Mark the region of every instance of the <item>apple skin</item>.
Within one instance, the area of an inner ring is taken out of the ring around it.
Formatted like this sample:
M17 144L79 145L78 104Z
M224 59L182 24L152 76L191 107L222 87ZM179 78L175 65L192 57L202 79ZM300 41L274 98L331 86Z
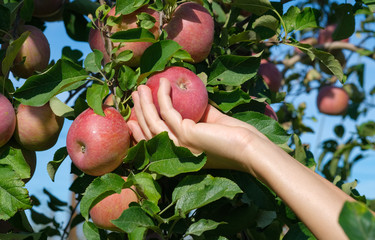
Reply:
M34 0L34 9L33 16L41 18L49 17L53 16L59 12L63 5L64 1L65 0Z
M158 102L157 94L159 87L160 78L166 78L170 81L171 85L171 96L173 107L181 114L182 118L186 119L190 119L197 122L201 119L206 109L208 102L208 94L206 90L205 86L201 79L194 73L186 68L173 66L175 67L168 67L163 71L155 74L149 78L146 84L151 90L154 104L160 114L160 108Z
M329 24L323 29L321 29L319 30L318 43L319 44L329 43L334 41L332 37L332 35L335 30L337 26L336 24ZM347 39L339 40L345 42L349 42L349 41L348 37Z
M33 75L35 71L41 71L45 70L48 66L49 61L50 57L50 48L48 40L40 29L31 25L24 25L21 32L30 31L30 34L23 44L19 52L14 61L14 65L11 69L13 75L23 78L27 78ZM26 57L25 62L22 62L24 57Z
M159 14L158 12L148 8L147 6L144 6L132 13L127 15L123 15L121 23L110 28L110 32L113 33L120 31L123 31L136 28L138 27L137 22L137 15L144 12L154 17L156 21L154 27L148 30L157 38L159 37ZM125 42L127 43L122 43L123 47L118 50L116 54L118 54L126 50L131 50L133 53L133 57L126 64L131 67L135 67L139 66L140 59L144 52L153 43L147 42ZM90 48L99 50L103 53L104 57L104 64L110 62L110 57L107 52L105 47L105 43L100 31L97 29L91 29L89 35L89 40ZM115 7L110 10L107 16L115 16ZM121 43L113 43L113 47L117 47Z
M348 107L349 101L349 97L346 91L343 89L339 87L331 86L323 86L319 91L317 98L317 105L320 112L329 115L341 115L345 113Z
M16 129L14 135L17 142L23 147L29 150L36 151L43 151L48 149L52 147L56 144L58 138L64 122L64 118L55 115L49 105L49 103L39 107L30 106L22 104L18 106L16 115L17 119Z
M0 147L4 146L10 139L12 136L15 130L16 124L16 115L12 104L11 103L4 95L0 94Z
M115 231L122 231L116 227L110 220L115 220L119 218L124 210L128 209L131 202L139 202L137 195L134 191L135 191L135 187L132 187L133 190L127 188L123 188L120 194L116 193L108 196L95 205L90 211L90 215L93 222L97 227L104 229ZM126 181L126 177L122 177Z
M105 117L94 113L93 109L90 108L81 113L73 122L68 132L66 143L68 153L75 166L85 173L94 176L99 176L111 172L121 165L123 159L127 154L130 143L130 131L126 122L121 115L115 108L103 105L103 110L105 114Z
M274 92L278 92L281 86L282 78L282 77L280 72L274 64L262 58L261 63L258 72L259 75L261 75L264 81L268 86L270 90Z
M190 54L195 63L201 62L209 55L212 45L214 37L214 21L208 10L199 4L192 2L187 2L178 6L172 16L170 21L164 26L164 30L169 34L167 38L176 41L185 50Z

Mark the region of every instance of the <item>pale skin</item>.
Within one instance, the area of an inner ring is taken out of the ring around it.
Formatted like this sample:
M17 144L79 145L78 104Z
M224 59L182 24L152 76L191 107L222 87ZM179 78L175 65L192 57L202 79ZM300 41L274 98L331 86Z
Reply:
M231 169L249 173L271 188L297 215L318 239L348 239L338 222L339 215L345 201L355 201L353 199L327 180L294 159L252 126L246 123L226 115L209 105L201 121L196 123L188 119L182 119L180 114L173 108L170 96L170 85L168 80L161 78L158 94L158 99L160 107L160 117L153 103L150 89L142 84L132 95L136 114L138 121L130 120L128 124L136 141L147 140L164 131L168 132L169 136L176 145L187 147L194 153L206 152L207 158L206 168L225 169Z

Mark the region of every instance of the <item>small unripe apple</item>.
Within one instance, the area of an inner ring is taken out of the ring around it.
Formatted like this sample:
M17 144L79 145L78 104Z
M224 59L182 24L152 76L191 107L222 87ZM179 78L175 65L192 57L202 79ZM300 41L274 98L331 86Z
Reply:
M34 9L33 16L43 18L50 17L56 15L60 10L61 9L64 2L64 0L34 0Z
M137 195L134 191L135 191L135 187L132 187L132 189L128 188L123 188L120 194L115 193L106 197L94 206L90 211L90 215L93 222L97 227L104 229L115 231L122 231L116 227L110 220L115 220L119 218L124 210L128 209L131 202L139 202ZM122 177L126 181L126 177Z
M87 174L95 176L103 175L112 171L121 165L123 159L127 154L130 143L130 131L126 122L120 113L115 108L103 105L103 109L105 116L98 115L90 108L81 113L73 122L68 131L66 143L68 153L72 161L78 169Z
M166 78L170 81L171 85L171 97L173 106L181 115L184 118L190 119L197 122L201 119L206 109L208 102L208 95L204 84L200 78L193 72L185 68L173 66L167 68L163 71L155 74L149 78L146 84L151 90L154 104L160 113L160 108L158 102L157 93L159 88L160 78Z
M48 65L50 57L50 48L48 40L40 29L31 25L26 25L22 27L22 32L30 31L30 34L23 44L21 48L14 61L14 66L10 69L15 76L23 78L27 78L33 75L35 71L42 71L46 69ZM24 57L25 59L23 63Z
M319 91L317 98L317 105L320 112L325 114L332 115L341 115L345 113L348 107L349 101L349 97L346 91L339 87L331 86L323 86Z
M212 45L214 37L214 21L208 10L199 4L192 2L186 2L177 7L170 20L164 27L164 29L168 34L167 38L176 41L185 50L190 54L195 63L201 62L209 55Z
M109 30L112 34L119 31L123 31L136 28L138 27L137 22L137 15L143 12L148 14L154 17L156 21L155 24L149 31L157 38L159 37L159 13L156 11L144 6L132 13L121 17L121 22L113 27L109 27ZM133 57L126 63L128 66L135 67L139 66L140 59L144 52L153 43L147 42L128 42L120 44L122 47L115 53L118 54L126 50L131 50L133 53ZM110 61L110 57L107 52L105 46L105 42L100 31L97 29L91 29L89 35L89 42L91 49L95 49L99 50L103 53L104 57L104 65ZM110 10L107 16L115 16L115 7ZM120 43L113 43L113 47L118 47Z
M319 32L318 40L318 44L321 44L333 42L332 34L333 34L337 26L336 24L328 24L324 29L320 29ZM345 42L349 42L349 41L348 37L347 39L339 40Z
M14 135L17 142L23 147L29 150L36 151L43 151L48 149L52 147L56 144L58 138L64 122L64 118L55 115L50 107L49 103L45 104L45 105L38 107L21 104L18 106L16 115L17 117L17 121L15 133Z
M0 94L0 147L6 144L12 136L15 130L16 122L16 117L14 109L12 104L11 103L4 95Z
M261 75L264 81L267 85L269 87L270 91L277 92L278 92L281 86L282 78L282 76L276 65L262 58L261 63L258 72L259 75Z

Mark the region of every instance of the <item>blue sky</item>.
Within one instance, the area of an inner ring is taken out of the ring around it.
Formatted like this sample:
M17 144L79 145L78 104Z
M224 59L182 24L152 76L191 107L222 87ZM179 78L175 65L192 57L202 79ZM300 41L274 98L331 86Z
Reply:
M47 200L42 188L46 188L51 192L63 200L69 202L71 196L68 190L72 180L72 176L70 173L70 159L66 159L57 172L55 182L52 182L47 173L46 167L48 162L52 160L54 152L65 145L66 135L72 121L65 120L64 126L57 144L52 149L41 152L37 152L37 168L34 176L26 185L31 195L35 195L45 204ZM308 95L301 95L295 101L296 105L303 101L307 103L307 115L317 117L318 123L311 120L306 121L307 125L312 126L319 134L304 134L301 140L305 143L310 143L316 159L320 153L315 151L320 147L316 145L318 140L326 139L334 136L333 127L340 123L344 124L347 132L351 132L355 130L355 123L348 118L343 120L341 117L335 117L319 114L317 110L315 101L317 93L316 91ZM72 49L77 49L83 52L84 57L91 52L88 43L76 42L72 40L67 36L62 22L55 22L53 23L48 23L45 33L49 41L51 48L51 59L58 60L61 56L61 51L64 46L71 46ZM361 194L365 194L369 198L375 198L375 151L367 151L367 157L354 166L350 180L358 179L359 183L357 188ZM369 61L365 58L356 56L351 59L352 62L366 62L365 75L366 85L365 89L369 89L373 87L375 83L374 79L375 61ZM370 111L366 118L361 118L357 121L360 123L375 119L375 111ZM56 214L57 221L66 223L68 217L66 212ZM48 212L47 207L35 209L47 215L53 214ZM288 49L280 49L280 52L270 57L274 58L284 51L288 51ZM61 100L66 100L66 93L59 96ZM21 80L19 84L22 84L25 80ZM354 79L349 79L349 81L354 81ZM350 40L355 42L355 39Z

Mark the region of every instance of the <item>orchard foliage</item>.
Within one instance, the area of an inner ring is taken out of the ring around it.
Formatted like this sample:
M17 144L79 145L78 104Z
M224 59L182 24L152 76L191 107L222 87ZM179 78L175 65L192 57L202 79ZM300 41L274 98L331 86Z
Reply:
M364 64L347 65L348 59L356 54L373 61L375 57L374 46L375 33L374 2L370 0L357 0L352 3L333 2L325 0L301 0L290 6L289 1L249 0L194 0L206 9L214 21L213 40L208 56L202 62L194 62L188 50L169 37L164 27L172 18L175 10L183 1L141 0L94 1L86 0L64 1L60 9L46 16L35 14L34 8L40 5L31 0L1 0L0 5L1 70L0 75L1 92L17 109L20 104L37 107L48 104L56 116L72 120L89 107L97 114L104 116L102 103L109 93L115 94L114 105L126 121L130 116L132 106L131 93L153 74L171 66L184 67L196 73L206 85L210 104L227 114L253 125L275 143L303 164L318 171L348 194L357 199L358 203L346 203L338 221L351 239L372 239L375 234L375 220L367 208L375 209L374 202L361 195L355 189L357 182L346 182L353 166L374 148L375 121L357 122L357 131L346 138L344 125L334 127L336 136L322 141L319 153L314 157L307 144L301 142L300 135L315 131L305 123L308 110L304 104L296 106L290 100L293 94L317 92L322 86L331 85L342 87L350 97L348 109L341 116L355 121L369 110L369 97L375 93L375 89L364 89L365 83L372 80L364 78ZM130 148L120 167L112 172L96 177L85 174L72 164L70 173L76 177L69 189L75 196L75 202L68 203L55 197L53 192L43 191L50 199L48 206L52 211L70 211L71 219L67 225L43 214L43 207L35 196L30 196L22 179L30 178L32 170L21 150L26 146L19 146L13 137L0 150L0 239L46 239L55 235L64 240L72 230L79 227L87 239L180 239L187 237L194 239L313 239L314 237L304 225L273 191L248 174L234 171L204 169L206 158L204 154L194 155L186 148L175 146L165 132L148 141L142 141ZM47 68L34 70L33 74L26 79L13 78L12 71L32 58L25 55L19 62L19 53L30 36L30 31L20 32L24 25L32 25L44 30L46 21L63 21L68 36L76 41L88 42L90 29L98 29L106 48L93 51L85 57L79 50L67 46L62 49L62 57L54 62L50 60ZM118 230L112 232L97 227L90 218L90 209L107 196L120 192L125 188L133 189L139 200L130 204L120 217L112 221ZM282 77L282 87L271 90L258 72L263 61L277 65ZM141 7L147 7L160 13L160 20L144 12L137 15L137 27L114 32L109 31L121 22L121 15L130 15ZM68 153L66 147L58 149L45 168L53 182L61 162L67 161ZM126 64L133 56L133 50L120 51L121 47L134 42L146 42L150 45L143 53L137 66ZM304 41L308 38L318 39L321 30L330 24L336 26L329 41ZM277 109L278 122L265 115L266 102ZM158 37L149 31L157 21L159 32ZM43 226L39 231L34 231L30 221ZM69 93L67 99L56 98L63 92ZM116 5L115 15L108 13ZM106 53L111 61L102 61ZM22 83L21 87L15 89L15 82ZM31 220L26 216L25 210L30 211ZM351 42L358 35L360 41Z

